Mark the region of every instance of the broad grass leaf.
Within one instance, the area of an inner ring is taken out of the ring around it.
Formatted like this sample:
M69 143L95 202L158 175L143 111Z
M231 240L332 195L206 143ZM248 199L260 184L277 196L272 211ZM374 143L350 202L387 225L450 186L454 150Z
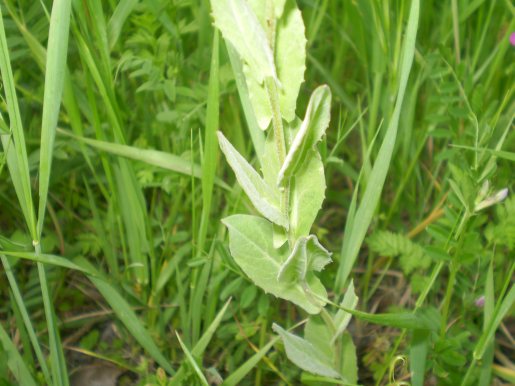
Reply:
M316 300L314 296L307 293L301 284L278 281L277 278L281 265L285 259L286 253L273 247L273 225L268 221L259 217L248 215L234 215L221 220L229 228L229 244L231 253L234 259L243 271L254 283L265 291L283 299L293 302L312 315L318 313L325 304ZM325 288L315 276L309 283L310 289L317 297L325 298L327 294Z
M277 78L273 55L265 32L252 9L245 0L212 0L211 2L215 26L220 29L224 38L230 42L235 48L244 61L250 68L257 81L261 84L266 77Z
M45 82L42 117L41 134L40 160L39 167L39 199L37 228L38 236L38 241L42 233L48 195L56 129L58 121L65 79L71 6L71 0L54 1L52 9L50 24L46 59L45 74Z
M271 221L284 227L288 227L288 222L280 208L280 198L277 190L271 188L255 170L237 151L223 135L221 132L218 132L219 143L222 151L225 155L228 162L236 175L238 181L241 186L255 207L260 213Z
M329 87L325 85L319 87L312 93L304 120L292 143L284 162L280 169L277 181L278 185L282 184L283 180L290 177L299 170L303 164L309 160L308 153L323 136L329 124L330 118L331 94Z
M316 236L311 235L307 237L302 237L297 240L292 251L286 260L281 266L278 275L278 280L289 282L304 282L309 280L314 271L320 272L327 264L331 262L331 253L324 248L319 242Z
M336 331L332 338L333 342L344 332L348 325L352 316L351 314L341 309L339 309L334 318L334 324L336 328ZM352 280L347 290L341 303L341 306L348 309L354 310L358 303L359 298L356 296L353 282Z
M340 374L333 368L332 359L309 342L302 338L288 332L275 323L273 325L273 330L280 335L283 341L288 358L296 365L303 370L320 375L333 378L340 378Z
M283 119L290 123L295 117L295 111L300 87L304 80L304 75L306 67L306 47L305 28L301 14L294 1L289 0L282 4L283 9L279 9L281 1L276 4L276 29L274 45L274 57L277 74L281 87L278 88L280 110ZM267 130L272 117L272 112L267 91L263 83L254 74L251 67L245 66L244 70L251 102L259 125L262 130ZM266 29L266 1L255 2L251 3L261 23Z
M420 1L412 1L407 27L400 57L400 73L397 96L394 109L373 167L368 178L367 185L360 203L356 210L351 229L346 229L346 233L350 233L349 237L345 237L340 254L341 261L336 280L336 289L338 290L344 286L355 262L377 207L386 178L395 145L404 98L415 52L415 47L418 25L420 6Z
M295 174L290 183L291 196L290 201L290 224L292 233L295 238L308 235L315 219L321 207L325 197L325 189L326 187L323 164L317 151L311 150L310 154L307 155L308 161L304 167Z

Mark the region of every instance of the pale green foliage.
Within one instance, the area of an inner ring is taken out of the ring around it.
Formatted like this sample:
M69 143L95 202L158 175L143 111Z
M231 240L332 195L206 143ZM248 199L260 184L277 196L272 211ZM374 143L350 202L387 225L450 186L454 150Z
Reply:
M335 370L332 364L331 358L312 344L306 340L286 331L276 324L274 324L273 327L274 331L280 335L284 343L288 358L299 367L307 371L324 376L335 378L340 378L340 374Z
M291 253L286 260L281 266L277 277L279 281L292 282L305 282L309 275L313 275L313 271L320 271L331 261L330 254L319 242L315 235L311 235L307 237L301 237L297 240Z
M235 173L239 183L259 212L271 221L281 226L288 227L287 221L280 209L280 204L278 192L266 184L262 178L242 156L237 151L223 135L221 132L218 132L218 137L221 149L225 155L228 162Z
M293 177L290 185L291 189L290 225L292 234L296 237L304 236L308 235L315 219L323 203L326 185L325 180L323 164L317 151L312 151L308 156L308 161L302 169Z
M285 179L289 178L301 169L303 163L309 162L310 158L308 153L322 138L329 124L330 118L331 93L328 86L324 85L319 87L312 93L305 117L299 130L295 137L284 162L279 172L277 184L281 185Z
M247 215L233 215L222 221L228 227L230 239L230 251L236 262L255 284L267 292L295 303L310 313L318 313L324 304L313 297L311 293L318 297L325 298L327 294L325 289L316 276L312 275L306 278L306 283L282 281L277 280L280 269L288 254L282 249L275 249L273 245L273 227L270 222L259 217ZM310 289L309 294L305 290L306 286Z
M212 0L211 2L215 24L220 30L225 39L231 42L245 62L249 65L256 79L261 83L267 77L271 77L276 78L276 71L273 58L273 54L268 43L266 34L254 13L245 0Z
M323 164L316 145L324 136L330 120L331 92L327 85L320 86L313 92L303 122L295 114L296 103L305 70L306 50L305 29L300 12L293 0L275 2L269 1L213 0L215 22L224 36L235 48L242 60L249 98L259 127L265 131L272 121L273 129L267 134L262 152L258 155L262 168L262 178L254 169L235 149L222 134L218 133L220 146L239 183L255 207L266 219L248 215L233 215L222 220L229 230L230 252L236 263L253 282L267 292L298 305L311 315L320 313L326 302L327 292L315 273L321 271L331 260L331 253L322 246L315 235L310 235L311 228L324 200L326 186ZM332 327L322 325L320 339L316 346L306 339L295 336L274 324L274 330L282 337L288 358L302 369L322 376L341 379L340 373L334 366L340 366L335 341L342 334L351 316L342 311L330 323ZM261 54L264 61L269 49L273 52L278 79L267 78L263 83L263 72L254 68L258 60L249 54L247 43L253 39L258 40L255 54ZM355 309L358 300L351 288L344 304L349 309ZM263 33L268 37L267 50L261 47ZM249 20L248 26L241 23L247 16ZM352 342L346 348L354 352ZM318 349L325 343L325 350ZM229 8L221 9L223 3ZM229 27L225 23L235 23Z
M279 92L279 104L282 117L288 122L294 120L297 97L304 78L306 55L306 47L305 30L301 14L294 1L288 0L285 5L280 2L274 2L277 28L275 33L274 46L274 57L277 74L280 85ZM270 123L272 116L272 109L268 99L268 94L264 85L255 75L249 66L244 66L244 70L251 102L260 128L266 130ZM266 1L251 1L252 8L266 31L268 18Z

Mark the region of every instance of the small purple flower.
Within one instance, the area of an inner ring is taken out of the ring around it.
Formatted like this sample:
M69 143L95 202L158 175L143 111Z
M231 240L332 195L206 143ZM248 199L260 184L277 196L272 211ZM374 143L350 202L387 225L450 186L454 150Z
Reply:
M480 308L482 308L484 306L485 300L485 296L483 295L479 297L475 300L475 305Z
M515 32L513 32L512 34L511 32L510 38L511 39L509 39L512 46L515 46Z

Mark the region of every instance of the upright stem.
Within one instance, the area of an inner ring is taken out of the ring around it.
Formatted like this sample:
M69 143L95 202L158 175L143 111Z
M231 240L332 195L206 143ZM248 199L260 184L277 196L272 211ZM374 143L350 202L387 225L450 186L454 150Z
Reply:
M265 79L265 86L267 91L268 97L272 112L272 121L274 133L274 139L279 162L280 166L284 163L286 152L286 148L284 130L282 121L282 117L280 109L279 97L276 80L270 76ZM266 30L268 42L273 54L275 51L275 45L276 23L274 1L272 0L267 0L266 5ZM280 199L281 209L287 219L289 216L289 182L286 182L284 187L280 187L281 195ZM290 245L294 243L290 236L290 232L288 232L288 238Z
M281 113L280 108L277 86L276 82L273 78L269 77L265 79L265 84L267 91L272 112L272 121L274 133L274 139L277 153L280 165L284 163L286 152L286 147ZM281 193L281 209L284 215L288 218L289 216L289 182L286 182L284 187L280 187Z
M284 136L284 132L281 113L280 110L279 99L276 81L271 77L265 78L265 84L267 91L272 112L272 121L274 133L274 138L280 165L284 162L286 153L286 148Z

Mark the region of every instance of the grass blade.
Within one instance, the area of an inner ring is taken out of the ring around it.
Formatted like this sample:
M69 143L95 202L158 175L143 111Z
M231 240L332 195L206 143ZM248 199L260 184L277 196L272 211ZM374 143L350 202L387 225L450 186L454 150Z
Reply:
M191 351L191 354L196 357L201 357L219 326L226 311L232 299L230 298L225 304L223 308L219 311L217 315L199 340L195 345ZM179 384L184 376L184 368L185 367L181 366L173 378L171 382Z
M49 30L48 47L47 49L45 73L45 86L43 104L41 136L40 158L39 173L39 201L37 231L38 241L42 232L46 207L51 169L54 140L60 108L66 70L66 65L70 19L71 4L71 0L56 0L53 4Z
M11 66L2 14L0 8L0 68L10 123L11 136L10 140L2 135L2 140L4 151L8 154L7 158L8 166L16 193L25 219L33 240L36 240L36 220L30 184L30 177L25 139L18 102L16 94L14 80Z
M59 129L59 133L71 137L97 149L116 155L134 160L139 161L188 176L192 176L198 178L202 178L202 168L197 164L193 164L193 168L191 161L186 160L176 155L156 150L143 149L121 144L91 139L74 135L66 131ZM215 179L216 184L226 190L232 189L228 185L219 179Z
M83 267L73 263L69 259L59 256L48 254L44 254L32 252L22 252L0 251L4 255L19 258L36 262L49 265L57 266L63 268L75 270L82 272L89 275L95 275L95 271L88 270Z
M276 336L268 343L264 346L257 352L235 371L227 378L226 378L222 384L222 386L235 386L239 385L241 380L255 368L257 364L266 354L279 339L280 341L280 336Z
M21 293L11 268L8 258L2 254L0 256L4 269L6 275L17 306L19 309L25 328L26 329L33 348L47 384L51 384L51 378L49 370L35 331Z
M69 31L71 4L71 0L56 0L53 4L50 22L45 71L45 87L43 103L39 174L39 197L37 231L35 244L37 256L41 253L39 242L42 233L48 194L55 134L60 108L66 70L66 63ZM68 385L69 383L63 349L61 343L52 300L48 287L44 264L37 262L38 269L49 335L50 353L52 364L52 371L54 382L59 385Z
M122 323L141 346L155 359L158 364L170 374L174 375L174 371L169 362L160 351L148 331L144 326L129 304L109 282L99 277L100 275L88 261L81 257L77 262L85 270L95 273L95 276L87 276L102 295Z
M183 351L186 356L187 361L188 361L194 370L195 373L199 379L202 385L206 386L210 386L206 379L204 375L190 352L181 339L180 336L176 330L176 335L180 345Z
M114 12L109 21L107 26L107 30L109 46L112 49L118 40L124 23L137 4L138 4L139 0L121 0L116 7Z
M212 195L216 171L218 152L218 143L216 133L219 126L219 32L215 29L213 41L213 49L210 68L210 73L207 104L204 152L204 157L202 163L202 191L203 203L198 241L198 252L203 251L209 223L211 210Z
M342 246L340 266L337 275L336 286L339 290L343 288L354 264L378 203L392 157L398 129L401 110L414 56L419 14L420 0L413 0L411 7L402 55L402 59L398 92L394 110L375 163L367 183L362 201L357 209L352 229L346 231L352 234Z
M35 386L37 385L29 370L24 362L22 357L19 352L17 347L13 343L7 333L0 322L0 348L7 352L7 365L13 374L19 385L30 386Z
M265 139L264 133L259 127L251 102L243 70L243 65L239 56L234 47L227 41L225 41L235 79L242 107L254 147L260 166L262 165L262 155L264 151Z

